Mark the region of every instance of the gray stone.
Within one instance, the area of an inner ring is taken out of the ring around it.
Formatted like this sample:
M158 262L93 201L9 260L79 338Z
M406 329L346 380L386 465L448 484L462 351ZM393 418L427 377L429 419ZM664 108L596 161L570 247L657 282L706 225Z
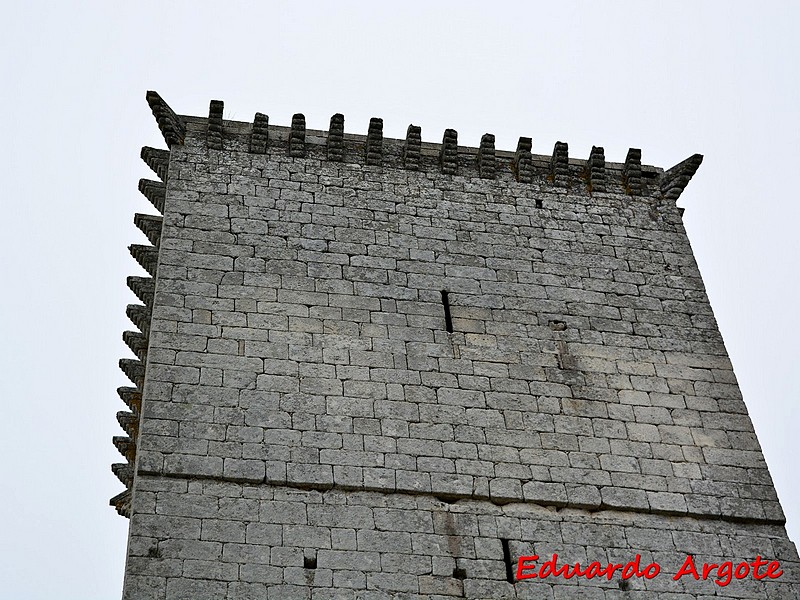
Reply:
M644 599L693 600L721 594L742 599L797 597L800 573L796 550L783 531L784 517L711 311L675 201L700 163L696 156L667 171L642 164L640 150L607 162L603 147L593 146L588 161L569 159L567 145L559 141L552 155L533 155L531 138L521 138L515 153L495 149L493 135L484 135L478 148L459 147L456 131L447 129L441 145L422 144L419 127L410 126L406 140L385 139L380 118L359 134L344 134L344 117L335 114L329 132L307 130L301 113L286 127L275 127L259 112L252 124L222 120L222 102L213 102L208 118L178 117L156 93L147 97L169 149L142 153L162 182L144 182L141 189L164 216L135 218L151 245L133 247L133 255L153 276L127 282L142 303L128 311L137 330L124 335L136 358L120 364L134 386L119 391L127 407L116 444L126 459L114 468L128 488L112 500L117 511L132 518L124 598L347 598L353 600L448 598L609 598L632 593ZM735 581L723 590L712 581L635 578L625 593L616 579L540 579L512 582L518 556L532 553L567 561L653 559L674 572L689 553L713 563L781 557L781 580Z

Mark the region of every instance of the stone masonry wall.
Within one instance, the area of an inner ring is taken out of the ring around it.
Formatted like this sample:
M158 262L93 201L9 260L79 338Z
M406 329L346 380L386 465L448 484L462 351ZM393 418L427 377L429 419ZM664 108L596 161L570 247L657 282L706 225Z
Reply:
M597 147L588 161L567 160L565 144L550 158L518 153L497 152L486 135L479 150L457 147L453 131L439 146L383 139L376 119L366 137L342 135L333 119L331 134L286 128L226 122L213 104L208 120L184 117L186 139L170 145L154 295L142 370L141 420L137 422L126 598L669 598L794 598L799 590L797 552L784 532L782 513L699 275L675 200L675 173L641 165L635 152L622 164L607 163ZM709 561L779 559L785 572L781 579L730 583L673 579L513 581L508 571L520 555L557 553L567 562L630 560L636 553L673 574L689 552Z
M782 527L610 511L591 512L520 503L499 506L486 501L462 500L450 504L427 495L305 490L294 488L201 480L147 478L142 476L136 494L134 520L136 530L129 549L127 589L129 598L327 599L380 600L399 597L409 600L457 598L522 598L534 600L627 598L672 600L745 598L796 599L798 558ZM517 556L539 554L543 560L557 552L561 564L592 561L624 563L641 554L643 565L655 561L663 571L653 579L631 578L623 590L619 578L527 580L509 583L502 542L507 539L515 573ZM765 581L734 580L722 587L711 579L695 581L690 575L672 580L688 554L695 555L696 564L751 560L757 555L781 561L783 576Z

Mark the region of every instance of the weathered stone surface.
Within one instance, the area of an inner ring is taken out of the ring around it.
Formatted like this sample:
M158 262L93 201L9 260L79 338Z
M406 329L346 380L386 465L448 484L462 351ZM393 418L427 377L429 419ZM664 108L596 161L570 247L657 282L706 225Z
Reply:
M641 149L630 148L627 154L623 170L623 181L628 194L637 196L642 194L642 180L641 157Z
M212 100L209 107L209 113L207 121L207 144L210 149L219 150L223 150L223 114L224 104L222 101Z
M453 129L446 129L444 133L443 139L440 150L439 156L442 174L456 175L458 168L458 151L457 132Z
M258 154L265 154L269 139L269 119L267 115L262 113L257 112L254 117L252 128L249 141L249 148L250 152Z
M344 116L338 112L331 117L327 140L327 156L328 160L341 161L344 157Z
M292 116L292 125L289 134L289 142L288 146L289 156L294 157L304 157L306 152L305 141L306 143L306 127L305 116L299 112Z

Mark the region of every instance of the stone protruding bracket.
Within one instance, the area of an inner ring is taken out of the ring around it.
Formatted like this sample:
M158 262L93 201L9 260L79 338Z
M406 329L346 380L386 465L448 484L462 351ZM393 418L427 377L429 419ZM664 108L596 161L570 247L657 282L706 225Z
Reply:
M158 176L161 181L165 182L167 177L170 152L168 150L158 149L146 146L142 148L140 157L154 173Z
M133 481L133 467L128 463L115 463L111 465L112 473L128 488L131 488Z
M306 122L303 114L299 113L293 115L289 137L288 148L289 156L297 158L305 157L306 153L306 146L305 142L306 132Z
M419 168L421 149L421 127L410 124L407 129L406 138L403 149L403 160L405 168L411 170L418 170Z
M136 449L134 440L126 436L115 436L111 439L114 445L123 456L130 462L134 462Z
M589 192L606 192L605 177L605 161L604 148L600 147L592 146L591 152L586 165L586 176Z
M481 138L480 145L478 149L477 157L479 176L484 179L494 179L496 171L495 138L493 134L486 133Z
M159 212L163 214L166 192L166 185L162 182L144 179L139 179L138 190L148 199Z
M624 188L627 194L639 197L642 193L642 179L641 156L641 149L630 148L626 156L622 174Z
M118 514L126 518L130 518L131 490L127 488L125 491L111 498L109 504L115 508Z
M223 113L224 105L223 101L215 100L211 100L209 108L209 113L207 123L207 144L210 149L219 150L223 150Z
M138 389L142 390L145 372L145 366L141 361L134 359L120 359L119 363L119 367Z
M331 117L326 144L327 159L340 162L344 159L344 116L340 113L336 113Z
M444 133L443 139L440 152L440 162L442 173L453 175L457 173L458 152L457 149L457 131L453 129L446 129Z
M139 417L137 413L125 411L117 411L116 416L117 420L121 427L128 435L132 439L136 439L137 437L139 425Z
M568 162L569 164L568 144L559 141L555 143L553 152L550 163L550 171L548 180L557 185L566 185L568 181L569 173Z
M123 386L116 389L121 400L133 411L137 413L141 413L141 392L136 388Z
M532 183L533 179L533 166L531 148L532 150L532 139L528 137L520 137L518 143L514 158L513 166L516 180L521 183Z
M129 245L129 250L134 259L152 276L155 277L157 269L158 255L158 249L152 246L136 244Z
M366 164L376 166L381 165L383 154L383 119L374 117L370 119L365 147L365 156Z
M127 284L129 288L137 297L145 305L149 308L153 307L154 293L154 279L147 277L129 276L127 279Z
M146 306L133 304L129 304L126 308L126 315L131 321L145 336L149 335L149 331L151 318L151 311Z
M184 123L161 97L156 91L148 91L146 94L146 99L150 107L168 147L170 147L174 144L183 144L186 131L186 127Z
M695 154L674 166L662 174L660 188L665 199L674 200L678 199L688 184L691 179L697 171L703 160L703 155L699 154Z
M134 219L134 223L145 235L152 244L157 247L159 244L161 232L163 224L163 218L158 216L136 213Z
M267 150L268 138L268 131L269 119L267 115L256 112L249 140L249 152L259 154L265 154Z
M123 340L133 353L140 361L144 362L146 361L146 357L148 342L148 338L142 333L130 331L124 331L122 336Z

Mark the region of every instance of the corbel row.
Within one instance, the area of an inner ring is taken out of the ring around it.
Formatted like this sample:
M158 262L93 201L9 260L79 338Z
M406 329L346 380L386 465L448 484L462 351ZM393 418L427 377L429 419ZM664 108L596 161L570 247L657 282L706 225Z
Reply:
M560 141L555 143L554 149L550 161L550 169L547 180L556 185L563 186L567 183L569 175L569 161L568 144Z
M484 179L494 179L496 171L495 138L493 134L486 133L482 136L478 150L477 159L479 176Z
M127 489L110 499L110 503L122 516L130 517L131 492L135 475L136 445L140 422L142 394L146 372L147 354L155 290L155 278L158 260L158 252L163 220L162 216L135 214L134 223L153 245L133 244L128 248L134 259L146 270L150 277L132 276L127 278L127 285L142 303L127 305L126 314L137 330L123 332L123 340L136 358L123 358L118 365L135 387L118 387L118 394L129 410L116 413L117 420L126 435L113 436L112 442L125 459L125 462L111 464L112 471ZM143 160L162 181L140 180L138 190L163 214L169 158L169 152L146 147L140 153ZM221 126L219 140L221 144Z
M366 165L379 166L383 159L383 119L372 117L370 121L364 147L364 160ZM344 131L344 117L340 112L331 117L326 144L326 153L328 160L343 161L345 156ZM458 135L455 129L447 129L444 133L439 155L439 162L442 173L454 175L458 173ZM480 177L486 179L494 179L496 174L495 135L487 133L482 136L477 155L477 165ZM212 100L209 107L206 137L208 148L218 150L223 149L223 126L222 117L224 105L222 101ZM292 116L288 140L288 156L300 158L306 157L306 118L301 112ZM421 151L421 130L419 126L409 125L402 153L404 167L410 170L419 170ZM269 142L268 115L256 112L248 143L251 153L265 154ZM530 138L521 138L514 162L514 168L518 181L530 183L533 179L533 170ZM567 144L559 142L555 146L548 180L562 186L569 174ZM156 182L141 180L140 189L159 210L163 210L163 187ZM603 168L595 159L594 175L596 179Z
M223 112L223 101L213 100L210 102L209 113L207 123L207 144L210 149L223 150L223 142L222 138L223 126L222 120Z
M606 176L604 148L593 146L583 172L583 176L590 191L606 192ZM520 137L511 167L519 183L533 183L534 173L531 138ZM567 186L570 178L568 143L556 142L551 157L547 180L555 185ZM494 179L497 172L497 164L494 134L485 133L481 138L476 160L479 177L486 179ZM365 143L364 161L367 165L380 166L383 158L383 120L371 117ZM439 154L439 165L443 174L457 174L459 168L458 135L456 130L448 129L444 132ZM326 144L327 159L342 162L345 157L344 130L344 115L337 113L331 117ZM623 173L623 183L628 194L642 195L641 154L640 149L629 149ZM421 151L421 127L409 124L401 155L404 168L411 170L419 170ZM293 157L306 157L306 122L303 114L298 113L293 116L289 135L288 154ZM256 113L250 137L249 145L252 152L265 154L268 141L268 116ZM209 115L209 129L213 120Z
M532 139L527 137L520 137L518 143L513 162L513 168L515 176L518 182L523 183L532 183L534 176L533 162L531 150L532 150Z
M164 204L166 193L166 188L163 182L144 179L140 179L138 186L139 191L151 202L158 212L163 214L164 210Z
M186 125L156 92L147 92L147 99L168 146L184 141ZM664 198L677 199L703 160L701 155L695 155L666 172L661 179L660 188ZM593 147L581 174L590 192L605 192L608 184L606 175L604 151L602 147ZM631 148L628 152L622 169L622 184L627 194L637 197L643 193L641 149ZM545 180L557 186L568 186L570 181L569 149L566 143L556 141ZM383 119L371 118L369 125L362 158L367 165L379 166L383 159ZM520 137L511 167L518 182L531 183L535 178L530 138ZM454 129L447 129L444 133L438 157L439 166L443 174L457 175L459 168L458 135ZM344 115L337 113L331 117L326 144L327 160L344 161L346 152L344 137ZM213 100L209 106L206 137L208 148L219 150L224 148L223 101ZM494 135L486 133L482 136L477 154L477 170L482 179L496 178L497 166ZM409 125L402 151L403 167L410 170L419 170L421 154L421 127ZM306 156L306 119L302 113L293 115L288 138L288 156L301 158ZM256 112L249 139L249 151L258 154L266 153L269 142L269 120L267 115ZM141 156L163 181L166 175L167 151L145 148ZM164 183L141 180L140 189L159 211L163 213Z
M327 158L334 161L342 161L344 157L344 117L340 112L332 116L330 122L328 137L326 142Z
M268 129L269 121L267 115L260 113L256 113L249 142L249 146L250 152L258 154L265 154L266 152L268 141Z
M419 170L421 151L421 127L410 124L407 129L406 137L403 149L403 160L405 168L411 170Z

